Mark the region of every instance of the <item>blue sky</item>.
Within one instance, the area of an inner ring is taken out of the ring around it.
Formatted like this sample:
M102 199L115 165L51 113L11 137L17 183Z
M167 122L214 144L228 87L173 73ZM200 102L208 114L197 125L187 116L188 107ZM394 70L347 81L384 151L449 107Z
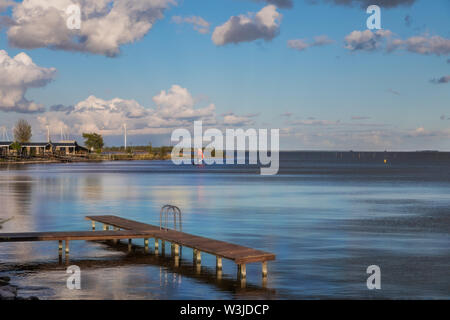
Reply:
M276 34L271 40L259 39L217 45L211 40L215 28L225 24L231 17L258 12L269 4L263 1L229 0L185 0L164 10L163 15L142 38L120 46L120 53L113 58L101 54L63 49L13 47L7 33L10 26L6 25L0 32L0 50L5 50L11 58L24 51L38 67L56 69L55 75L45 85L27 88L24 97L44 106L40 113L0 112L0 126L11 128L17 119L25 118L33 122L34 140L44 139L45 133L42 117L53 129L56 140L59 130L54 118L65 123L64 134L79 138L80 132L72 129L73 114L49 112L50 105L74 106L92 96L105 101L119 98L127 101L134 100L145 109L156 110L164 107L155 103L154 97L176 85L187 90L194 100L194 111L214 103L214 126L219 128L232 127L280 128L282 149L385 150L418 150L429 149L450 150L450 83L434 81L450 75L449 51L450 43L450 2L446 0L427 1L417 0L413 4L381 9L381 29L392 31L395 39L406 40L414 36L428 39L436 35L443 39L444 52L423 54L402 48L389 52L382 47L372 50L349 50L344 39L352 32L366 30L366 20L369 15L358 5L337 5L330 1L294 1L293 8L275 8L282 16ZM158 119L174 123L164 130L140 130L143 125L134 118L123 120L132 127L129 140L136 145L152 141L155 145L166 142L173 127L193 125L191 120L172 121L158 115ZM301 51L287 47L288 40L303 39L307 44L323 34L335 42L321 46L313 46ZM197 16L210 23L210 32L202 34L193 29L191 23L173 23L173 16L188 17ZM102 127L108 145L121 144L120 130L115 123L113 128ZM237 121L222 121L225 114L233 115ZM2 14L11 17L13 8L9 8ZM410 26L405 21L406 15L410 17Z

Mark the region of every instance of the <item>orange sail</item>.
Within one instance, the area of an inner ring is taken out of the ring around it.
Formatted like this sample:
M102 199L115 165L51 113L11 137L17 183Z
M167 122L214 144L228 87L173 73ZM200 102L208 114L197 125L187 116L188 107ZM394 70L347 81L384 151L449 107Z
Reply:
M199 165L200 164L202 164L204 157L204 156L203 152L201 148L198 148L197 153L197 157Z

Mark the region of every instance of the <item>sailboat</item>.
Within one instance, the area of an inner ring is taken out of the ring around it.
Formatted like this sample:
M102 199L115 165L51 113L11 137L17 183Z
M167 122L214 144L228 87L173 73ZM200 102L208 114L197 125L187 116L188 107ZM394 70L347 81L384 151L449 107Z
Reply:
M204 156L202 149L199 148L197 151L197 155L199 164L203 164Z
M198 148L197 151L197 155L196 157L197 161L193 161L193 165L201 166L202 167L204 166L203 162L204 158L204 156L203 152L201 148Z

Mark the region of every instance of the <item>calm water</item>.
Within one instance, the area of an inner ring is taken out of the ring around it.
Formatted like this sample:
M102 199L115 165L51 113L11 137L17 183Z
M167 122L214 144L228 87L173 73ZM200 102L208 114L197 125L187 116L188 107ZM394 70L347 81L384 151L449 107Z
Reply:
M236 280L235 264L224 260L224 276L220 281L215 278L215 257L202 255L202 268L199 273L192 264L192 250L183 248L180 268L175 268L168 245L165 257L144 253L141 239L133 242L137 245L130 254L124 244L72 241L69 261L59 261L57 243L0 243L0 275L9 274L23 296L36 295L44 299L225 299L244 298L268 299L337 298L450 298L450 164L443 162L428 163L419 161L384 164L379 162L343 161L300 161L294 152L282 155L282 168L278 176L259 176L257 168L245 166L176 166L169 162L125 162L36 165L0 167L0 219L13 217L0 232L89 230L91 224L83 218L87 215L115 215L159 225L159 208L165 204L175 204L183 210L183 231L277 253L277 260L269 263L269 278L264 285L261 280L259 264L248 264L246 286ZM67 290L66 285L66 268L68 264L79 265L82 273L82 290ZM368 290L366 286L366 267L376 264L381 268L382 290Z

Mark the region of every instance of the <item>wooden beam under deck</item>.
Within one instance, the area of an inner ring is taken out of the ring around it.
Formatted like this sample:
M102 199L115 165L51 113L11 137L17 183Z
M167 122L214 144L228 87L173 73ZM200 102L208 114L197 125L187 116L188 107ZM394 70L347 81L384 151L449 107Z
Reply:
M37 232L15 233L0 233L0 242L20 242L43 241L54 241L87 240L98 240L130 239L150 237L149 233L141 231L127 230L123 230L121 231L75 231L53 232Z

